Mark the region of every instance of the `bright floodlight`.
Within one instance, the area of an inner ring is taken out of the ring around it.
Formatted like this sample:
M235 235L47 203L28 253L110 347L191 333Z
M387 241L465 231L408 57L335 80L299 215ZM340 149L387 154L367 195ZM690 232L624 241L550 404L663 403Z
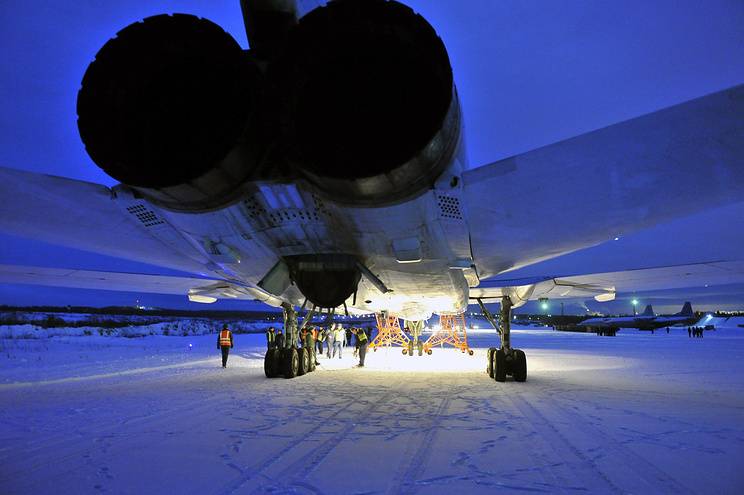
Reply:
M638 300L636 299L634 299L631 301L634 306L636 306L638 304Z
M541 302L541 307L543 310L547 310L548 308L548 304L547 302L543 302L542 304Z

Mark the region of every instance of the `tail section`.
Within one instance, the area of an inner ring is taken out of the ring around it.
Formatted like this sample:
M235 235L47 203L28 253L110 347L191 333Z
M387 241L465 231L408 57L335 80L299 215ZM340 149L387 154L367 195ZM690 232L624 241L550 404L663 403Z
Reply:
M677 313L678 316L693 316L693 311L690 302L685 302L681 311L681 312Z
M644 311L638 316L651 316L651 317L655 316L651 305L647 305Z

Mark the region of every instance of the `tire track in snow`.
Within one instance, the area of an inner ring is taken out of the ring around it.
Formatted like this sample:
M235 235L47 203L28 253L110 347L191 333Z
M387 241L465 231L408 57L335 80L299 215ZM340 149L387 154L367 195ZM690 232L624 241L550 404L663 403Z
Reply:
M591 458L586 455L543 414L519 393L512 393L503 395L522 415L523 421L527 422L547 445L554 450L558 458L566 461L571 458L577 459L571 469L576 475L576 479L584 482L590 487L603 486L602 491L609 493L626 493L621 488L614 484L610 478L601 470ZM552 471L549 460L544 456L545 465ZM553 471L553 475L559 480L563 478ZM555 488L576 490L567 486ZM539 393L545 393L544 389Z
M241 472L240 477L236 478L217 492L221 495L229 495L242 488L245 483L258 476L263 475L264 471L283 459L285 455L291 452L293 447L305 441L317 432L317 423L310 427L304 433L298 436L294 436L289 441L285 443L272 455L267 456L266 460L256 466L250 466L243 468L233 463L228 465ZM356 399L351 399L338 409L322 420L327 421L336 417L359 401Z
M602 449L613 466L627 466L630 472L628 479L643 481L647 485L640 489L646 492L684 494L694 493L684 485L673 478L652 462L644 459L637 453L625 446L609 434L594 425L578 411L568 409L547 393L545 397L550 403L551 408L560 412L567 422L575 424L575 430L588 434L602 444ZM622 492L634 491L623 488ZM537 409L528 403L531 408ZM592 464L597 466L593 460ZM578 452L578 447L574 447Z
M437 409L431 419L431 423L422 436L421 440L415 450L411 453L410 442L403 458L411 459L407 466L398 470L392 480L392 484L386 493L391 494L405 494L414 493L421 487L415 483L422 473L425 466L426 462L431 454L431 448L443 420L443 416L449 407L453 395L457 395L460 391L448 393L441 401Z
M279 485L285 488L297 486L316 492L321 493L306 481L308 477L335 448L343 441L348 438L349 434L360 424L350 418L339 432L335 433L329 439L325 441L310 454L296 461L290 465L274 478L281 479L291 478L288 483ZM374 400L366 409L356 414L364 418L373 413L381 406L388 403L393 394L392 390L388 390L381 398ZM259 486L250 493L257 495L270 491L264 486ZM397 385L391 385L392 389ZM270 488L276 488L276 485Z

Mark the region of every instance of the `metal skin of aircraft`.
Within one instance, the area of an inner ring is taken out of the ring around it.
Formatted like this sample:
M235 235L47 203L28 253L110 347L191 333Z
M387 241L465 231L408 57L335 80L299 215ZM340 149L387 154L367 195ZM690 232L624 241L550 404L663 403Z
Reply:
M650 330L663 327L671 326L677 324L694 323L695 316L690 302L685 302L681 311L672 315L655 315L651 305L648 305L642 314L635 316L608 318L594 318L585 320L576 325L592 328L635 328L645 330Z
M303 15L292 0L242 0L241 4L251 50L243 51L233 38L208 20L182 14L154 16L126 27L104 45L84 75L77 103L79 133L93 161L122 184L111 187L0 167L0 196L0 229L8 233L186 272L191 276L178 277L0 265L0 282L182 294L205 304L223 298L258 300L284 308L289 331L297 331L296 310L392 313L408 320L425 320L433 314L460 314L473 302L501 302L501 348L490 350L488 367L495 380L526 380L526 357L510 345L509 311L531 299L587 296L610 301L617 292L738 282L744 277L744 263L738 260L701 260L697 264L564 277L495 279L500 273L601 243L613 237L709 208L741 201L744 191L744 84L471 170L466 163L461 112L447 51L429 22L399 2L383 0L336 0ZM266 357L269 368L294 377L305 356L288 337L287 348ZM523 185L529 184L540 201L539 216L524 196Z

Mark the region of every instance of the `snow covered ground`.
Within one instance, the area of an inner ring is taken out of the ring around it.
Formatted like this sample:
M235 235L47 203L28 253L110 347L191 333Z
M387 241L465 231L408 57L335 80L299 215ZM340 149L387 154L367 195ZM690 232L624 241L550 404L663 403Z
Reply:
M530 373L527 383L496 383L485 374L485 349L498 341L492 332L471 332L472 357L450 350L435 349L433 356L404 356L397 350L369 353L366 369L354 369L349 349L339 361L323 358L317 372L291 380L263 378L263 335L239 335L227 369L220 368L215 335L124 338L94 336L0 340L0 494L51 493L176 493L180 494L285 493L515 493L744 493L744 329L733 326L706 332L703 339L689 339L685 329L672 328L671 333L622 330L616 338L538 330L514 331L513 342L527 352Z

